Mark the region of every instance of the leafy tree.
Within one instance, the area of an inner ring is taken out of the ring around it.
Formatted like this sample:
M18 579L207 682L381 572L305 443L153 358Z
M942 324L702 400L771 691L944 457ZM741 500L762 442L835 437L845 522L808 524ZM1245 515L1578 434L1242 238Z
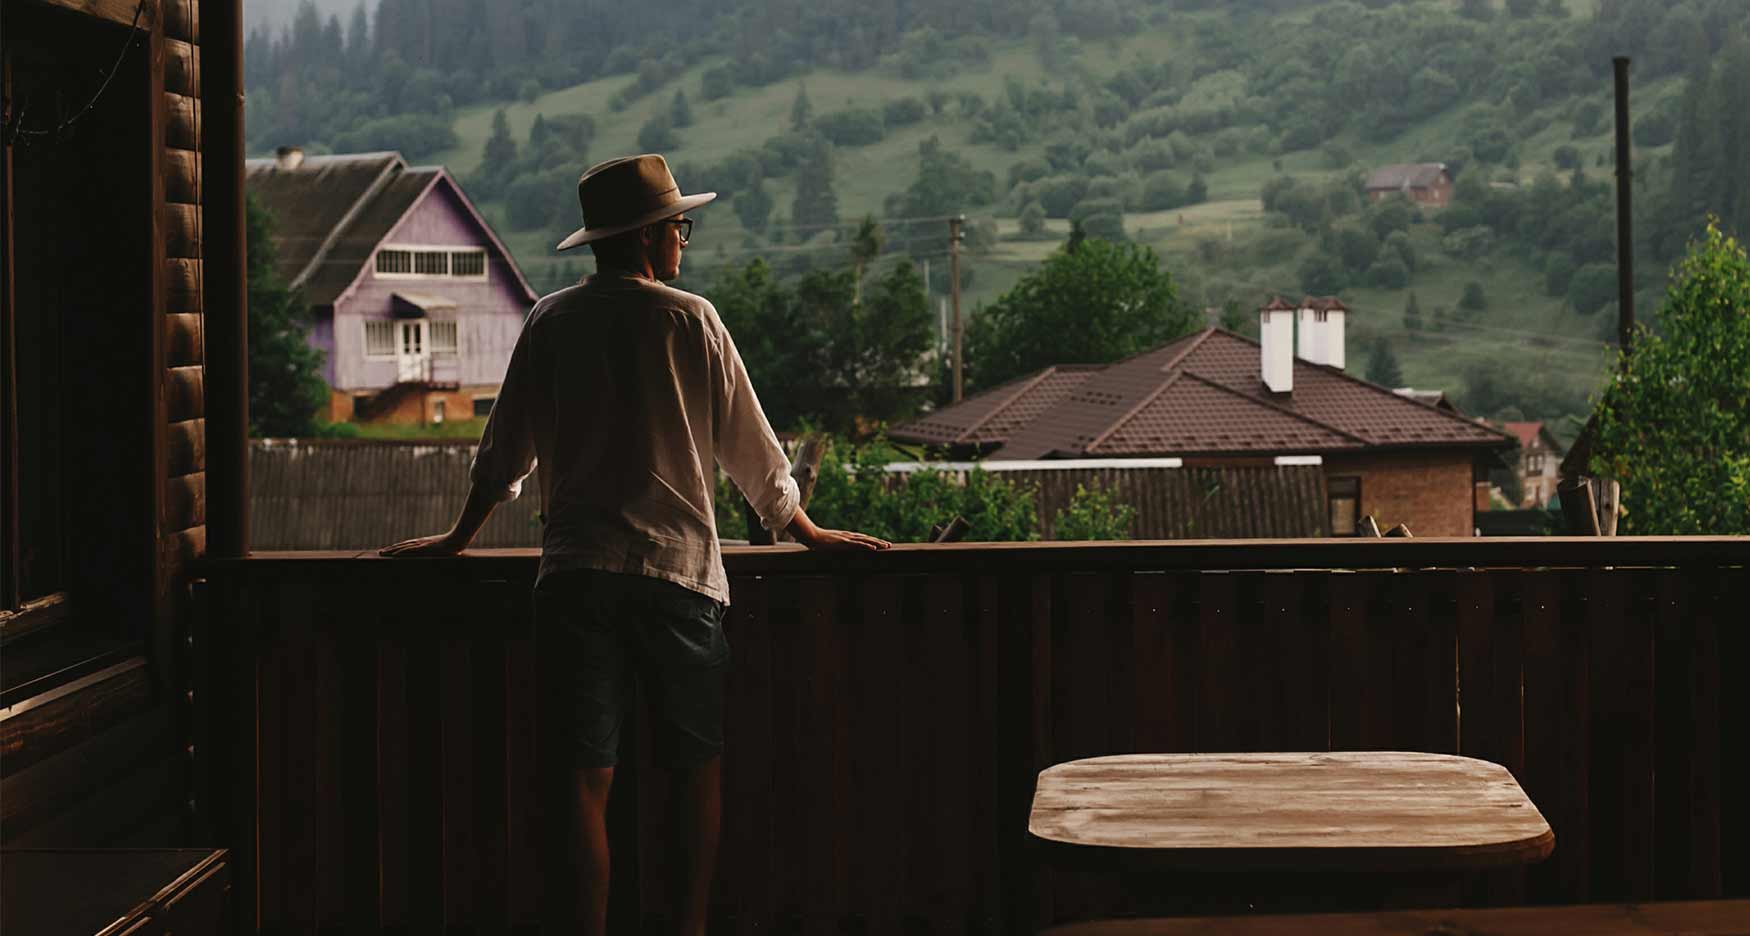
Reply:
M638 145L643 152L660 152L673 148L677 143L670 117L666 114L657 114L648 119L640 128L637 138Z
M745 229L761 235L766 231L774 204L774 200L763 179L756 178L747 188L735 194L732 200L732 205L739 221Z
M1472 311L1480 311L1487 308L1488 302L1484 288L1481 282L1472 279L1465 284L1459 304L1460 308Z
M683 128L691 125L694 119L692 111L684 90L677 89L671 101L669 112L669 124L675 128Z
M1053 525L1053 539L1065 541L1109 541L1130 539L1136 512L1134 507L1119 500L1117 486L1088 488L1078 483L1070 503L1055 515Z
M1377 260L1367 271L1368 280L1375 286L1385 289L1401 289L1408 285L1410 278L1410 272L1404 263L1394 255Z
M1396 388L1405 385L1400 365L1389 344L1382 339L1374 343L1367 360L1365 373L1368 380L1383 387Z
M867 267L881 252L884 242L884 236L880 225L869 215L865 215L852 241L851 251L855 269L855 302L861 302L863 276Z
M1341 292L1347 285L1347 275L1344 265L1340 259L1322 251L1310 255L1303 259L1297 269L1298 278L1301 286L1305 292L1317 295L1334 295Z
M1408 234L1403 231L1394 231L1385 237L1382 245L1385 252L1401 261L1407 271L1412 273L1418 269L1418 257L1415 247Z
M1352 273L1360 273L1372 265L1379 253L1380 241L1370 230L1351 227L1344 227L1335 232L1335 248L1345 267Z
M1658 316L1658 330L1640 328L1618 378L1609 386L1598 408L1591 470L1621 482L1625 529L1636 534L1750 534L1750 375L1750 259L1741 243L1712 222L1678 265Z
M1576 311L1583 315L1591 315L1618 297L1619 287L1617 271L1613 264L1595 263L1582 266L1571 275L1567 292L1567 303Z
M833 186L832 149L824 139L817 138L797 171L795 200L792 205L792 223L800 229L799 233L804 239L819 229L837 223L839 218L837 196Z
M1157 345L1194 329L1198 317L1179 301L1174 280L1150 247L1133 244L1121 245L1090 237L1077 241L1073 239L973 319L967 339L967 355L974 385L987 386L1054 364L1107 362Z
M812 105L808 97L805 86L799 82L790 112L790 129L794 132L802 131L810 125L812 118Z
M1129 239L1123 227L1122 205L1117 198L1088 198L1077 204L1071 212L1071 220L1078 223L1087 236L1099 238L1116 243Z
M899 478L883 470L887 463L910 459L879 439L858 447L836 438L829 443L822 458L819 478L809 506L810 516L823 525L861 530L895 542L929 542L931 527L959 516L968 521L970 538L981 541L1026 541L1039 539L1036 488L1013 482L976 467L961 480L942 471L922 470Z
M322 376L323 352L309 345L310 311L299 293L287 287L277 272L277 256L271 240L274 218L252 195L246 199L248 297L249 397L250 435L257 437L307 437L317 430L317 414L328 399L328 388Z
M1045 213L1037 201L1028 201L1019 214L1018 220L1021 233L1030 237L1039 235L1044 231L1046 218Z

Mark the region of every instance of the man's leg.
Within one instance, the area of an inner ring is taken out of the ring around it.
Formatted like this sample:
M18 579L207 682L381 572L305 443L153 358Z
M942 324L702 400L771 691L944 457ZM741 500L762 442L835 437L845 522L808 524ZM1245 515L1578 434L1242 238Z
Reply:
M607 827L607 806L615 768L575 768L572 773L572 789L575 793L571 817L571 841L575 856L573 866L577 868L574 915L584 936L605 936L607 932L607 915L610 881L610 856Z
M672 769L671 776L670 829L671 881L676 931L681 936L702 936L706 931L710 894L718 847L721 821L721 758L719 754L694 767Z

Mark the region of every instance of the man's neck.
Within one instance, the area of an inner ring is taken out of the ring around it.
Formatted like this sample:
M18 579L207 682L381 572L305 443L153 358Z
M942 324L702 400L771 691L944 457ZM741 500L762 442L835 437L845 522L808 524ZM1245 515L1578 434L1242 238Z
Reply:
M647 259L641 258L635 265L608 265L598 263L598 272L603 275L631 277L657 281L653 268Z

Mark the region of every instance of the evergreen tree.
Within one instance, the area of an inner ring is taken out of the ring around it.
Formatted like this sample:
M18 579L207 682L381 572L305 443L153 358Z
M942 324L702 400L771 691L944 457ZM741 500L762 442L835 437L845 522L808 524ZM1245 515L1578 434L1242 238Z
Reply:
M1423 327L1422 315L1416 293L1413 291L1409 293L1403 315L1404 324L1407 330L1420 331Z
M774 200L763 179L756 179L743 190L735 194L732 200L732 206L743 228L762 236L766 231L774 204Z
M286 286L277 273L277 256L271 239L273 218L252 196L246 200L248 300L249 408L250 434L255 437L305 437L315 432L317 414L328 398L328 387L321 376L324 353L309 345L310 312L299 294Z
M833 187L832 151L830 144L818 137L796 172L796 192L791 214L792 223L797 226L799 239L805 239L817 233L820 229L837 223L839 219L837 195Z
M881 252L884 240L881 228L870 215L865 215L852 242L851 249L852 258L855 266L855 283L854 302L861 303L863 275L867 267Z
M1397 388L1405 385L1400 365L1395 355L1386 341L1382 339L1374 343L1366 364L1366 378L1373 383L1389 388Z
M360 2L354 9L346 35L346 43L344 56L346 73L355 80L363 76L370 68L370 39L368 33L368 16L364 3Z
M805 85L799 83L790 113L790 126L792 131L800 131L804 129L810 124L812 117L812 107L806 92Z
M694 118L684 90L677 90L671 102L669 113L669 120L672 127L679 128L690 126L693 122Z
M505 110L501 108L494 112L491 132L484 145L483 158L478 171L480 182L484 183L482 191L475 194L484 197L495 197L514 174L518 153L517 144L511 135Z

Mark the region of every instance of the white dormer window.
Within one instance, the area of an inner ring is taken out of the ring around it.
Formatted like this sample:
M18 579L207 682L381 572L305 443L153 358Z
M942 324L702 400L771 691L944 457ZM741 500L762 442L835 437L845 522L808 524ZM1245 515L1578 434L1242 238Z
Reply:
M374 269L378 277L393 279L455 279L485 281L488 277L485 249L411 245L397 245L380 248L376 253Z

